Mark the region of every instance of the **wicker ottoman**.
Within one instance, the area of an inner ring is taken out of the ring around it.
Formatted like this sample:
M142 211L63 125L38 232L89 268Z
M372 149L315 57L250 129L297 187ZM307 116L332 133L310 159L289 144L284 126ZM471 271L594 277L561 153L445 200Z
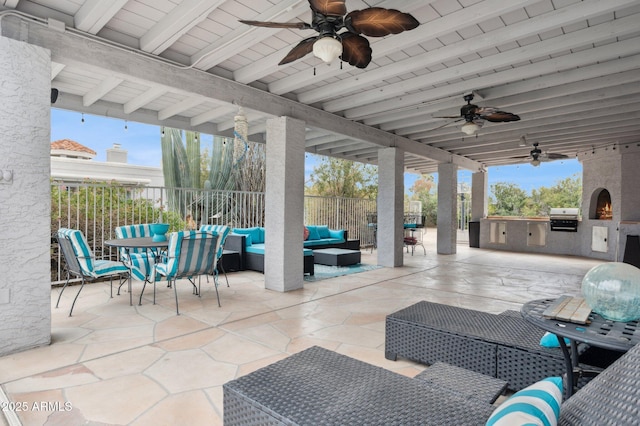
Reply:
M526 321L520 316L507 314L499 315L435 303L422 301L387 316L385 332L385 355L387 359L394 360L400 356L430 365L439 361L498 378L507 381L510 390L519 390L548 376L561 376L565 371L564 356L559 348L543 348L539 343L544 331ZM580 378L579 387L587 383L588 378ZM584 365L584 367L593 370L599 368Z
M224 425L368 425L401 426L422 425L483 425L493 411L494 406L460 396L453 392L417 379L413 379L355 359L315 346L227 383L223 387Z
M315 263L332 266L346 266L360 263L361 259L361 252L358 250L353 250L334 248L330 248L326 249L313 250Z

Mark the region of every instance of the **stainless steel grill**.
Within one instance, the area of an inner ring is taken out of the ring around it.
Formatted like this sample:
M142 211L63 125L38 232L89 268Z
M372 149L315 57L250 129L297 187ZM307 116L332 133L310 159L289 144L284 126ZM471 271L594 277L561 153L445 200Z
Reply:
M577 232L579 209L577 208L550 208L550 229L554 231Z

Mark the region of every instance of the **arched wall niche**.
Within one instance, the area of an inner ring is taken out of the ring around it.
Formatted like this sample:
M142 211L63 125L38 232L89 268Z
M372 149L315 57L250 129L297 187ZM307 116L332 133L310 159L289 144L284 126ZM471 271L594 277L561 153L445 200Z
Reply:
M591 194L590 211L589 218L599 220L612 220L613 210L611 200L611 196L608 190L604 188L598 188Z

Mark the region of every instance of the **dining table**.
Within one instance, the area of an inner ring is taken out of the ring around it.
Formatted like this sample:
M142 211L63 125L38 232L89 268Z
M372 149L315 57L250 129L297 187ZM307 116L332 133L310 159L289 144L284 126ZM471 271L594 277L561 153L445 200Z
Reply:
M162 249L168 248L169 243L168 238L140 237L136 237L132 238L122 238L103 241L105 246L124 249L128 254L131 249L141 249L148 253L149 252L153 253L154 259L158 258ZM139 306L141 305L142 297L146 283L152 283L151 279L152 276L147 275L139 300ZM132 305L132 296L131 273L129 279L129 285L130 305ZM148 273L153 275L153 266L149 272Z

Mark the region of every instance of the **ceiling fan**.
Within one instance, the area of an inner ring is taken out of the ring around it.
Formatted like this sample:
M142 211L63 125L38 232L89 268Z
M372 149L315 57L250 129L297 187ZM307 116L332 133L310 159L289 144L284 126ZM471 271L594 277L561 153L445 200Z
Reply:
M274 28L307 29L315 29L319 35L304 39L297 45L280 61L279 65L289 63L301 58L311 52L327 64L339 57L344 61L355 67L364 68L370 63L372 51L368 40L360 34L375 37L381 37L391 34L396 34L416 28L420 23L411 15L394 9L388 9L377 7L372 7L347 13L345 0L308 0L312 13L311 25L305 22L291 23L267 22L244 20L239 22L249 25ZM337 33L344 28L345 32Z
M538 142L532 144L533 148L528 156L522 157L514 157L520 159L524 162L530 162L532 166L538 167L541 162L559 160L568 158L568 156L564 154L544 152L540 150ZM520 138L524 140L524 136Z
M470 103L474 98L474 94L469 94L462 97L468 103L460 108L460 116L439 116L433 118L442 118L459 119L453 122L465 120L465 124L461 125L461 131L469 135L475 134L484 124L484 120L492 122L503 122L516 121L521 120L519 116L509 112L501 111L494 107L480 107Z

